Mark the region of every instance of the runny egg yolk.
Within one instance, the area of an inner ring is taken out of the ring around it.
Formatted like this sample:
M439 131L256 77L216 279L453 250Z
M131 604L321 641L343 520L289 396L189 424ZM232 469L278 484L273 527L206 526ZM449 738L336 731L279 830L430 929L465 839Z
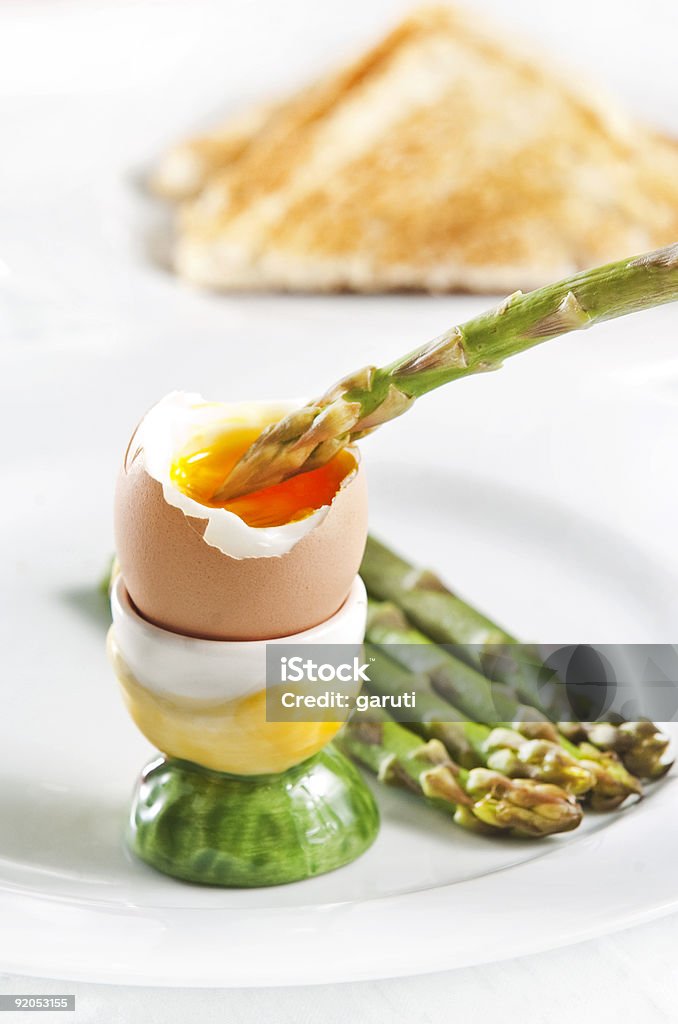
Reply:
M323 466L292 477L276 485L226 501L212 500L233 467L261 432L261 427L231 427L207 437L196 438L174 461L170 470L170 478L176 487L199 503L212 508L223 508L234 513L252 527L275 527L307 518L316 510L331 503L342 483L356 468L356 457L350 450L342 450Z

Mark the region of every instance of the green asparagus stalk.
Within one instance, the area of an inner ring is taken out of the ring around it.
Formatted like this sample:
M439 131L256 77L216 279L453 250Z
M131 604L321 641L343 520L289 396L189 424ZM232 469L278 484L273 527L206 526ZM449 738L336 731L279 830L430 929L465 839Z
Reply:
M613 318L678 299L678 242L662 249L583 272L552 285L524 294L516 292L496 307L446 332L435 340L382 368L369 366L345 377L318 399L266 429L242 457L212 497L216 501L223 501L279 483L287 477L319 466L330 460L340 449L408 410L418 397L461 377L499 368L503 360L553 338Z
M668 752L670 740L652 722L626 723L621 726L602 728L605 723L594 726L566 722L571 713L561 684L555 682L535 651L528 649L528 657L517 657L511 652L519 647L519 641L447 588L441 580L428 570L416 568L370 536L360 570L369 592L375 597L395 603L423 634L439 643L455 645L455 650L483 673L504 680L527 704L536 708L550 719L559 722L560 734L574 741L588 740L590 753L596 748L619 755L631 776L647 779L660 778L674 763ZM613 759L603 759L599 772L606 768L618 776ZM513 716L515 721L526 716Z
M402 694L415 692L415 708L406 725L425 739L441 741L458 763L467 768L482 766L512 778L521 778L555 785L576 797L587 793L596 782L591 771L556 742L540 738L526 738L517 731L504 727L493 728L481 722L470 720L458 709L434 691L427 675L414 673L389 655L395 650L404 650L403 644L384 650L372 643L372 630L368 627L366 650L370 658L368 693L393 704Z
M524 779L511 780L497 772L483 768L463 769L453 761L442 743L435 739L425 741L382 712L372 711L354 715L343 730L339 742L350 755L375 773L381 782L405 787L435 807L451 814L457 824L470 830L493 834L501 832L520 837L538 838L576 828L581 820L581 810L574 797L555 786Z
M511 686L524 702L550 718L566 718L569 710L561 685L553 682L553 674L546 670L537 653L523 646L512 636L447 588L437 576L430 571L416 568L375 539L369 537L360 571L369 592L378 599L391 601L401 608L419 630L438 643L455 645L456 652L482 673Z

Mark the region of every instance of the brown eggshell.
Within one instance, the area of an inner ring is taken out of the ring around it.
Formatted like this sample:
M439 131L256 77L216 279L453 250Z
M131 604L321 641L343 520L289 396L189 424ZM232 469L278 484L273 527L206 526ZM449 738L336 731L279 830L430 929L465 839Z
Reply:
M360 468L337 494L324 520L283 556L236 559L226 555L202 539L208 520L188 516L165 501L161 484L148 474L141 452L120 473L115 496L115 534L117 553L125 583L134 604L146 619L170 631L211 639L250 640L284 637L314 627L334 614L346 599L362 559L367 533L367 493L364 471Z

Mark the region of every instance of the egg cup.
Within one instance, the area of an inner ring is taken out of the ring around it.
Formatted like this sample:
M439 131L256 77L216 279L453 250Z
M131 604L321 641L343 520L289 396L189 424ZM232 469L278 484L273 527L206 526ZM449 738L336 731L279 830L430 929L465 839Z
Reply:
M130 714L143 734L164 753L145 766L134 792L127 835L129 847L140 859L166 874L192 882L229 887L257 887L297 881L330 871L351 862L369 847L379 831L378 811L371 793L353 764L330 743L342 722L269 721L266 712L266 641L228 641L203 639L171 632L144 619L132 602L119 574L111 591L113 622L108 639L108 652ZM271 642L283 644L362 644L367 596L358 576L340 610L319 626ZM224 700L224 680L238 679L239 697ZM262 773L254 775L238 770L252 762L253 747Z
M374 799L353 764L331 744L312 757L281 774L245 777L210 771L196 764L163 757L153 760L144 768L134 794L128 830L128 844L135 855L159 871L182 880L215 886L249 888L285 884L320 875L350 863L371 846L380 825Z

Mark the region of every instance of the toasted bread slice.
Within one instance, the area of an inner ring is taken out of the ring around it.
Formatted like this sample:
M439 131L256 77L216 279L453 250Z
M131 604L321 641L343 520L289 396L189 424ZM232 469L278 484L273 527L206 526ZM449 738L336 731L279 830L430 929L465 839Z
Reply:
M179 273L199 285L223 289L268 289L381 291L395 289L502 291L531 288L583 267L667 243L678 237L678 148L522 54L463 14L446 7L421 11L405 21L369 53L348 68L290 99L256 126L234 155L213 162L197 198L180 210L174 260Z

